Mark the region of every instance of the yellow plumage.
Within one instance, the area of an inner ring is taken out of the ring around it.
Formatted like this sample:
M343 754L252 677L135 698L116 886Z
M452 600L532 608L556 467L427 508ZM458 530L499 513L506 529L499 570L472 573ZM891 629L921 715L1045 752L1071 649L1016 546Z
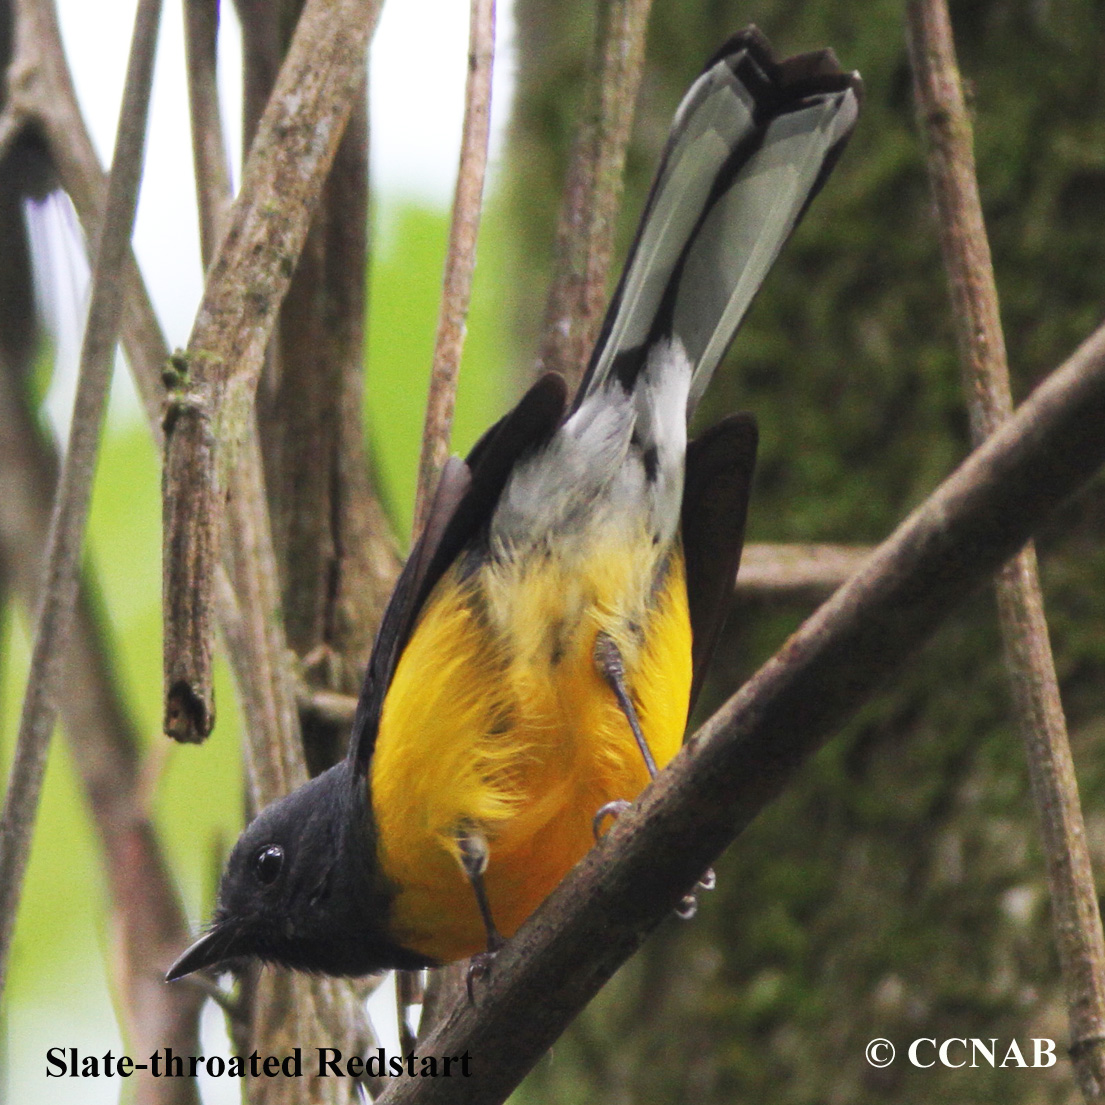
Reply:
M660 564L651 541L610 541L588 548L585 559L538 555L487 563L465 580L455 566L436 586L400 659L384 704L371 770L371 788L382 871L397 887L389 928L403 946L443 962L468 956L486 947L486 935L471 887L458 862L457 832L476 828L489 840L490 857L484 880L492 913L502 934L509 937L593 843L592 817L606 802L634 799L648 782L648 771L625 717L593 659L596 634L606 631L619 647L641 726L659 768L681 747L691 686L691 634L680 544Z

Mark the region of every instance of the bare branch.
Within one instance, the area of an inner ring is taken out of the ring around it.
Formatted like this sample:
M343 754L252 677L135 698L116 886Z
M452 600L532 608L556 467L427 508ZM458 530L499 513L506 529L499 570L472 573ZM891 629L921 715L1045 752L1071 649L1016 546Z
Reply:
M585 113L575 141L557 228L554 275L547 300L538 360L538 372L557 370L574 386L580 381L587 359L596 340L606 298L606 283L623 180L623 170L637 94L643 70L645 38L651 0L607 0L600 6L598 35L588 80Z
M1090 478L1105 459L1105 325L872 554L863 568L802 626L778 653L690 739L668 767L502 949L474 1004L460 1000L420 1048L420 1054L471 1054L475 1076L460 1082L419 1078L389 1087L381 1102L489 1103L501 1101L573 1018L722 851L787 784L802 765L963 599L979 587L1041 525L1055 505Z
M141 0L136 17L102 233L97 252L69 441L58 489L46 555L46 571L25 700L0 830L0 983L1 992L50 739L56 718L56 696L79 583L80 559L103 418L123 304L123 283L120 277L128 251L142 169L147 118L161 0Z
M495 0L470 0L469 58L462 142L455 192L441 303L423 431L415 500L412 539L416 539L424 527L440 473L448 456L457 387L472 282L488 152L494 49ZM414 972L396 972L398 1022L401 1041L414 1043L408 1024L408 1013L415 991L422 987Z
M358 700L356 696L327 691L301 688L297 700L301 715L329 725L346 728L352 725Z
M736 585L737 594L747 598L785 600L799 602L820 602L851 577L865 562L871 551L869 547L816 544L748 544L743 550Z
M231 481L233 490L227 505L224 557L234 587L240 619L235 669L246 720L244 742L253 810L259 810L307 780L299 727L292 656L285 645L280 616L279 583L264 490L260 453L255 430L249 421L241 448L239 466Z
M353 101L363 81L365 51L381 0L309 0L300 18L293 41L251 149L227 232L212 268L190 340L187 358L168 426L165 467L165 641L166 729L179 740L202 740L214 721L210 671L214 577L222 496L252 422L254 394L265 350ZM197 619L199 630L194 632L186 617Z
M489 142L494 43L495 0L470 0L469 46L463 133L437 331L422 442L414 514L414 535L421 533L437 481L449 451L457 384L474 269Z
M399 561L389 524L373 488L364 442L363 409L364 335L368 238L368 131L366 94L358 94L280 316L279 334L258 395L258 418L265 463L266 485L282 582L283 617L289 644L301 658L316 654L322 662L312 664L311 679L329 690L357 691L378 623L398 572ZM321 770L343 754L346 734L328 726L307 726L303 733L309 761Z
M1033 795L1040 819L1060 962L1067 992L1072 1060L1086 1101L1105 1097L1105 944L1078 789L1049 639L1034 550L1031 543L1004 568L996 583L1005 658L1019 727L1025 743ZM940 216L939 225L974 440L980 442L1011 416L1013 405L997 292L977 185L971 124L965 107L946 0L912 0L908 7L908 27L915 91L927 139L928 167Z
M185 44L194 165L200 221L201 251L205 270L209 267L216 253L229 212L232 195L226 147L218 98L216 64L219 11L218 0L184 0Z

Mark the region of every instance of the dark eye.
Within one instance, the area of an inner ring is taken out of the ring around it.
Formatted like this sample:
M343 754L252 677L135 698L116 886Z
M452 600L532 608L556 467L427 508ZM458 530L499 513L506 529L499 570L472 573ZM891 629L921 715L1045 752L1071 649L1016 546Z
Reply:
M284 860L284 849L276 844L267 846L258 852L254 861L254 871L261 884L270 885L277 879L282 869Z

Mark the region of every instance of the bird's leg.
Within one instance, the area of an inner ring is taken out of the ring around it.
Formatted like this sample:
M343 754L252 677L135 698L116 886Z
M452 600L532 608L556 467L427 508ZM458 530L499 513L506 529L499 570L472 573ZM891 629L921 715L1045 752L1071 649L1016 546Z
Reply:
M651 779L655 779L658 771L654 758L642 731L637 713L627 687L624 662L620 651L612 636L600 631L596 639L593 656L598 671L612 691L628 723L643 757ZM599 809L593 820L593 832L597 839L601 825L606 815L616 817L631 805L623 800L616 800L606 804ZM697 894L693 892L684 897L676 911L679 917L691 918L697 910ZM712 890L717 882L713 869L709 867L697 884L695 890Z
M643 758L651 779L655 779L658 771L653 755L642 731L638 717L627 687L624 662L620 651L612 636L600 631L596 638L593 655L598 671L612 691L629 725Z
M593 654L594 662L599 673L612 691L630 727L652 780L657 776L657 767L651 751L643 734L638 717L627 687L624 663L620 650L611 636L601 631L596 638ZM632 804L622 798L607 803L598 810L593 819L593 834L597 840L603 820L608 816L616 818Z
M635 707L630 696L626 680L624 663L620 650L612 637L604 632L599 632L594 645L593 658L597 670L612 691L629 725L645 763L651 779L655 779L658 771L654 758L642 731ZM603 820L608 816L615 818L632 804L621 798L602 805L593 818L593 834L597 840Z
M494 922L483 878L489 860L489 846L485 834L473 828L468 828L457 833L461 866L472 887L485 929L487 940L487 950L472 957L468 969L466 981L469 1000L473 1001L473 979L488 975L495 956L505 942Z

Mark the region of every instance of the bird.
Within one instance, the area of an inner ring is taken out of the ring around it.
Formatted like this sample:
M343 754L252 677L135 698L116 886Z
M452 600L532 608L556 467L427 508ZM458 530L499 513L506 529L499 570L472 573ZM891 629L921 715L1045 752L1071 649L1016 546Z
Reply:
M381 620L359 698L346 758L259 813L242 833L222 874L212 925L169 969L167 979L252 957L304 971L342 976L427 967L497 952L593 844L606 817L616 817L677 753L727 610L740 557L757 440L752 416L732 414L689 442L688 422L779 251L832 170L856 124L863 88L858 73L843 71L830 49L777 61L765 36L751 26L733 36L711 57L679 106L631 248L579 388L572 397L562 376L548 372L461 458L445 463L429 513Z

